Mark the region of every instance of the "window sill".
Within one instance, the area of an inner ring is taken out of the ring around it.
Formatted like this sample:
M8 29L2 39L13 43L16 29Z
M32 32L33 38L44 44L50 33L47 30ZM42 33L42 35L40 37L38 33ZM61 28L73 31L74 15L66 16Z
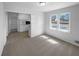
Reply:
M50 28L51 30L55 30L68 33L71 31L69 30L67 30L55 28Z
M59 29L59 31L66 32L70 32L70 30Z

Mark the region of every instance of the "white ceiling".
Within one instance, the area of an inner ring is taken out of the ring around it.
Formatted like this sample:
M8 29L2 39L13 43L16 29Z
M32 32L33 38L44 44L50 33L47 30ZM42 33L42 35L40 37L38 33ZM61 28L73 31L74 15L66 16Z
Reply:
M68 7L74 5L79 4L78 2L48 2L47 1L46 6L40 6L39 7L38 2L6 2L4 3L6 8L11 8L15 7L19 8L26 9L34 11L47 12L49 11L58 9Z

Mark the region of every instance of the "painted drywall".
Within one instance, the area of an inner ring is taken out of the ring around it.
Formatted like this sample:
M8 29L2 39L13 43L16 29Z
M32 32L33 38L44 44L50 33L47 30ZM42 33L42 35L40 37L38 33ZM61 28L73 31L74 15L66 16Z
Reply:
M41 12L35 11L27 8L30 6L27 7L23 6L20 5L22 4L19 5L15 3L16 4L13 3L12 5L11 3L8 5L7 5L4 3L5 8L6 12L14 12L18 13L31 14L31 37L32 37L42 34L44 30L43 29L43 24L44 26L43 21L43 13Z
M35 14L31 14L31 36L33 37L44 33L42 32L44 31L43 28L44 23L42 22L44 22L43 19L43 14L39 13L33 13Z
M2 53L3 49L6 42L7 30L7 23L5 14L3 4L4 3L0 2L0 56Z
M79 25L78 27L79 23L79 5L76 5L74 6L61 9L48 12L45 13L45 33L50 35L53 36L54 36L63 40L71 43L75 45L79 46L79 44L77 44L73 41L78 40L79 42ZM49 29L49 18L51 15L56 14L64 13L65 12L70 12L71 13L70 22L70 32L64 32L56 30L55 30L51 29L53 30Z
M4 5L8 7L5 8L9 7L9 11L10 10L16 6L17 7L19 7L12 10L18 9L16 10L20 11L19 10L22 6L23 9L20 10L26 11L30 12L29 11L29 10L32 11L34 10L35 11L45 12L58 9L67 7L77 4L79 2L47 2L45 6L41 6L40 7L39 2L3 2L6 4ZM27 9L28 10L26 10L26 9Z

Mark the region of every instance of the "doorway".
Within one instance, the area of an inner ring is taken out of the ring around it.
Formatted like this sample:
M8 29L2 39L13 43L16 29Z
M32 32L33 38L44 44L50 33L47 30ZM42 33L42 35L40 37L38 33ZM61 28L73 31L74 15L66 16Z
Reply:
M11 32L17 32L17 22L18 16L17 18L18 14L19 13L9 12L8 13L8 30L9 34Z
M8 18L8 32L9 34L18 33L24 36L28 35L26 36L31 37L31 14L18 13L14 12L7 12Z

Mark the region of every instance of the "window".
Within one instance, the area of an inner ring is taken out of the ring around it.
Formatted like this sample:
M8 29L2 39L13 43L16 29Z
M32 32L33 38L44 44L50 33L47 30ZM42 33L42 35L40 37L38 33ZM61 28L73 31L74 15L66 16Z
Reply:
M57 24L57 15L53 15L52 17L51 15L50 24L50 29L53 29L51 28L56 29L57 29L58 25Z
M50 29L54 29L62 31L69 32L70 30L70 12L65 12L67 13L57 14L59 15L54 15L50 17Z

